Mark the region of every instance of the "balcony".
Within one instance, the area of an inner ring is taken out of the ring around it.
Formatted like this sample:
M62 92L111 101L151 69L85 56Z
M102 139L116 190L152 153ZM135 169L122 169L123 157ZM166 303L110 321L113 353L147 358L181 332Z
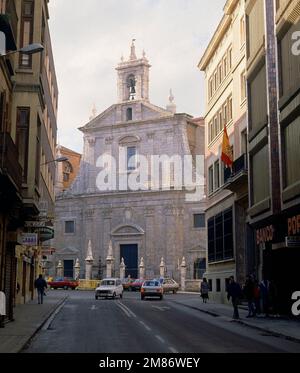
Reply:
M6 52L18 50L17 49L16 42L17 32L18 18L14 0L7 0L6 2L6 6L5 13L0 14L0 31L1 31L5 34L6 38Z
M233 192L238 192L243 186L247 186L248 184L248 175L247 156L248 155L244 154L242 156L235 160L233 164L232 169L228 168L227 167L224 171L224 184L223 188L226 189L230 190Z
M19 163L18 158L18 151L9 133L0 132L0 174L9 180L9 183L0 184L1 189L6 187L11 188L11 184L18 193L21 190L22 184L22 169ZM10 190L4 190L4 192L10 192ZM0 191L3 192L3 190Z

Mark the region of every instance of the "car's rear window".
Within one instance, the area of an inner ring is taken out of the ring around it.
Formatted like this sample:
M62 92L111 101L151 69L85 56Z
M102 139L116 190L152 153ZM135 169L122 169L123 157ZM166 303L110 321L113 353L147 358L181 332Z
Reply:
M105 280L101 282L101 285L104 286L115 286L115 281L113 280Z
M160 286L160 283L157 281L146 281L144 284L144 286L148 286L152 287L156 286Z

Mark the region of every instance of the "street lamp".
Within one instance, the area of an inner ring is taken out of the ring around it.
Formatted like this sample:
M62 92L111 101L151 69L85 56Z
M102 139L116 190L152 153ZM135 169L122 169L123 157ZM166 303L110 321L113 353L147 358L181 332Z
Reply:
M0 54L0 57L5 57L7 56L18 52L23 54L30 55L41 52L44 50L44 46L38 43L33 43L14 51L9 52L5 54Z
M51 161L41 164L41 166L51 163L55 162L62 163L60 162L65 162L69 160L67 157L61 157L56 159L52 161Z

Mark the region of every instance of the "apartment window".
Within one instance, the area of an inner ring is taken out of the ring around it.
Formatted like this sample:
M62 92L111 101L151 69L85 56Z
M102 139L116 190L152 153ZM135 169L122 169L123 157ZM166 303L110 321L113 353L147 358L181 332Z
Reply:
M214 118L214 136L217 136L218 134L218 118L217 114Z
M209 80L209 99L212 97L213 93L213 82L211 77Z
M225 126L228 122L228 111L227 104L224 104L223 108L223 112L224 124Z
M230 48L228 52L228 56L229 70L232 68L232 48Z
M223 110L219 111L219 131L220 133L223 129L223 120L222 111Z
M216 72L215 70L214 74L214 78L215 90L217 90L218 86L218 85L217 70Z
M245 130L241 132L241 153L243 154L247 154L248 152L248 141L247 130Z
M23 181L25 182L27 181L28 161L29 134L30 122L30 108L17 108L17 125L16 140L16 144L18 149L19 157L19 162L22 167L23 171Z
M225 260L232 259L234 254L233 245L233 209L229 208L208 220L208 258L209 262L213 262Z
M21 29L21 46L23 47L29 44L33 43L33 33L34 11L34 1L32 1L26 0L28 1L23 1L22 6ZM30 55L20 54L20 66L26 68L31 68L32 62L32 56Z
M233 116L232 109L232 98L231 96L228 100L228 121L232 120Z
M216 292L221 292L221 280L220 279L216 279Z
M127 169L128 171L132 171L136 169L137 165L137 151L136 147L130 147L132 146L128 147L127 148Z
M65 221L65 234L71 234L75 233L75 221L71 220L73 221Z
M214 189L213 178L214 175L212 174L214 173L213 166L209 167L208 174L209 172L209 194L213 193Z
M243 15L242 18L240 20L240 43L241 47L245 42L246 40L245 23L245 18Z
M35 175L35 182L36 186L39 186L40 177L41 165L40 167L41 161L41 123L39 117L38 119L37 127L36 146L36 156Z
M208 282L210 291L212 291L212 279L209 279Z
M264 10L264 1L255 1L247 18L246 22L247 32L245 32L247 39L247 57L248 59L256 54L258 50L262 45L264 40L265 33Z
M205 228L205 214L194 214L194 228Z
M270 195L269 186L269 163L268 144L263 147L256 153L251 156L251 168L252 190L252 206L266 199Z
M214 188L215 190L219 188L220 186L220 164L219 160L214 163Z
M209 136L208 141L211 142L213 138L212 136L213 134L213 122L211 122L213 121L209 122L208 127L208 133L209 131L208 136Z
M219 82L219 84L221 84L223 79L222 72L222 65L221 63L218 67Z
M250 111L249 116L250 122L249 124L250 130L258 130L267 124L267 99L266 76L266 70L265 65L259 70L256 76L249 81L249 91Z
M223 66L224 78L226 77L228 72L227 69L228 68L227 61L227 57L224 57L223 62Z
M70 162L66 161L63 164L63 181L65 182L69 182L71 173L73 173L73 168Z
M0 92L0 132L4 132L5 130L4 126L5 122L5 92Z
M126 113L126 121L132 121L133 117L133 112L132 108L127 108Z
M284 153L284 163L285 175L284 186L287 187L292 185L300 181L300 166L299 168L300 150L299 142L300 136L300 115L296 119L283 129Z
M246 98L246 76L245 71L243 71L240 77L241 96L241 102L243 102Z

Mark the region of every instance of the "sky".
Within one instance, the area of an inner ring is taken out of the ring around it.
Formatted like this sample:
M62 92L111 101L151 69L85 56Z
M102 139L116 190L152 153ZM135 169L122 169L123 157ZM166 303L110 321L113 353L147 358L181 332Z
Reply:
M172 89L177 107L177 112L185 112L197 118L204 114L204 74L196 67L222 16L225 0L64 0L51 0L49 4L50 19L49 23L59 90L58 131L58 144L82 153L83 135L78 129L89 121L94 103L99 114L117 101L117 75L115 69L123 54L125 59L129 59L131 40L136 39L136 54L139 59L144 49L151 65L150 76L150 102L161 107L167 106L170 88Z

